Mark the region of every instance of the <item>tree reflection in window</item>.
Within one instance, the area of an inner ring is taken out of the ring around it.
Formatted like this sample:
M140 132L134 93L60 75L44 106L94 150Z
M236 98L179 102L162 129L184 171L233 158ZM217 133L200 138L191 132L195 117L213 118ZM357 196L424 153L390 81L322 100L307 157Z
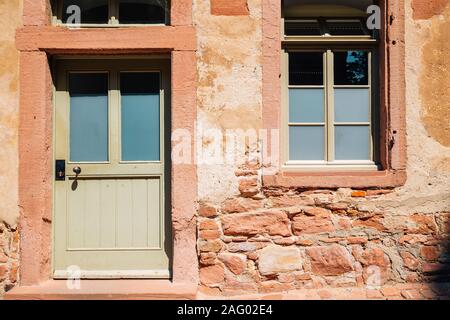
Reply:
M368 53L365 51L347 51L345 52L334 52L334 71L335 85L368 85Z

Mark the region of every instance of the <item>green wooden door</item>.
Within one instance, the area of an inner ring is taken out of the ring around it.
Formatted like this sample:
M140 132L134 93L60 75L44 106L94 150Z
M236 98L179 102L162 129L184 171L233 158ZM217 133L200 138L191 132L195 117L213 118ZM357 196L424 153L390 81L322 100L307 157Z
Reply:
M170 96L169 63L165 60L147 60L108 59L104 60L58 60L56 64L55 121L55 151L54 274L54 278L65 278L70 276L68 269L79 268L82 278L166 278L170 276L170 230L166 212L168 200L164 191L167 187L165 142ZM60 177L60 167L65 163L65 178Z

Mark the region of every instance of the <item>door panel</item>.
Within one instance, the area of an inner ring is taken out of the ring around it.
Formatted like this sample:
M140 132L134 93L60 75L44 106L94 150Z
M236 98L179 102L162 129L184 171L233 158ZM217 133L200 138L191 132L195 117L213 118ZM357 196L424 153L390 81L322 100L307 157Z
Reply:
M69 202L68 211L68 250L87 249L91 250L102 249L128 249L132 248L151 249L161 249L161 228L159 216L161 205L160 200L161 184L159 178L135 178L131 179L78 179L76 185L76 191L74 191L74 181L68 184L67 197Z
M170 276L171 236L166 209L170 201L165 191L168 176L164 170L171 167L165 156L164 137L169 137L170 126L166 123L169 118L169 65L166 60L91 60L58 60L56 68L57 80L55 98L55 160L66 160L66 178L62 181L55 181L54 238L54 278L69 278L68 266L79 266L83 278L125 278L148 277L164 278Z

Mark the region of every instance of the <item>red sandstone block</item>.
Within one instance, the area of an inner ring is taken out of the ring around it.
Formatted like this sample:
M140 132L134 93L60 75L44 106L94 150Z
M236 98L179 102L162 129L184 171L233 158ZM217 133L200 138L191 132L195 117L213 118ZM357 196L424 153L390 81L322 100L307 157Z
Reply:
M311 265L313 273L320 275L328 275L326 276L339 275L354 270L353 262L349 253L343 246L337 245L330 245L332 246L318 247L311 247L306 249L307 254L311 260Z
M400 290L398 288L394 287L387 286L380 289L381 293L385 296L387 297L391 297L400 296Z
M249 11L247 3L247 0L211 0L211 15L233 16L248 15Z
M245 197L251 197L259 193L257 178L252 178L250 179L243 179L239 181L239 190L242 196Z
M367 290L366 294L368 299L382 299L384 297L382 293L378 290L369 290L371 289Z
M273 236L279 235L282 236L291 236L291 232L287 215L281 211L268 211L264 212L250 213L241 214L227 215L222 217L222 224L225 235L235 236L242 235L247 236L267 233Z
M205 253L201 253L200 256L200 263L203 265L214 265L216 262L217 255L215 253L211 252L207 252Z
M201 230L199 233L199 237L202 239L208 240L212 240L219 239L220 235L220 232L217 230Z
M405 299L412 300L419 300L423 299L423 297L418 290L405 290L401 292L401 294Z
M352 197L364 197L366 196L366 192L364 191L353 191L351 194Z
M260 284L260 291L264 293L275 292L280 292L292 290L294 289L293 285L288 283L280 283L276 281L265 281Z
M421 256L426 260L433 261L438 259L440 254L438 248L433 246L423 246L421 249Z
M201 203L199 209L199 215L203 217L215 217L217 214L217 209L213 206L206 204Z
M435 293L434 294L433 290L429 289L423 289L421 290L420 291L421 295L425 297L427 299L436 299L437 297Z
M199 242L199 247L201 252L219 252L222 248L222 244L220 240L203 240Z
M224 270L222 266L220 265L213 265L215 266L211 266L205 267L200 269L200 280L202 284L207 285L216 285L222 283L224 280Z
M212 220L204 220L200 222L199 227L200 230L218 230L219 228L216 221Z
M367 243L368 239L364 237L351 237L347 238L348 245L349 244L363 244Z
M334 231L334 227L331 220L331 216L328 212L324 212L313 216L303 215L298 215L294 217L292 227L295 235L312 234L317 233L330 232Z
M255 210L263 207L263 203L259 200L255 200L250 198L233 198L235 199L230 199L225 201L222 205L221 211L224 213L241 213Z
M0 280L2 280L6 279L7 272L8 270L6 265L0 265Z
M388 194L393 192L393 190L387 189L379 189L375 190L367 190L366 193L367 196L375 196L379 195Z

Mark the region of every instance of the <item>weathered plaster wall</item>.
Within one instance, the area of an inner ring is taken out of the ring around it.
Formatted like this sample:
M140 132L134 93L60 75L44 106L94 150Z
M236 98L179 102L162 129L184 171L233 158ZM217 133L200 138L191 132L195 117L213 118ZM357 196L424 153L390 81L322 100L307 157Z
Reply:
M403 188L354 190L350 188L310 190L295 188L265 188L260 186L261 172L258 165L227 165L213 166L199 165L199 253L201 290L206 293L231 295L253 292L267 292L324 287L385 285L391 283L434 281L449 273L450 152L448 134L450 121L449 110L449 19L450 5L445 1L417 1L407 0L405 4L406 51L407 169L408 178ZM199 28L198 67L199 82L198 99L199 114L197 128L259 128L261 115L260 40L261 18L259 1L248 1L249 16L210 16L209 1L195 1L194 20ZM240 66L244 72L234 73ZM239 28L238 34L228 32Z
M238 195L238 181L235 175L236 166L228 162L222 157L225 143L217 144L219 139L212 130L218 129L225 138L226 130L240 129L244 130L253 129L258 130L261 126L261 83L262 79L261 50L261 0L249 0L247 7L244 0L239 2L242 6L242 10L237 10L235 5L230 7L240 12L238 16L228 16L229 11L211 12L210 1L194 0L194 23L197 28L198 44L198 115L197 129L199 133L203 132L203 139L200 143L204 149L197 148L201 158L206 162L198 164L199 195L200 199L213 201L218 203L230 197ZM216 156L223 160L223 164L217 163ZM248 7L248 15L243 13ZM219 145L220 150L214 149Z
M18 69L18 55L14 41L16 27L20 25L22 5L20 0L0 0L0 268L0 295L17 281L18 238L17 221L19 213L18 202L18 96L19 92Z

